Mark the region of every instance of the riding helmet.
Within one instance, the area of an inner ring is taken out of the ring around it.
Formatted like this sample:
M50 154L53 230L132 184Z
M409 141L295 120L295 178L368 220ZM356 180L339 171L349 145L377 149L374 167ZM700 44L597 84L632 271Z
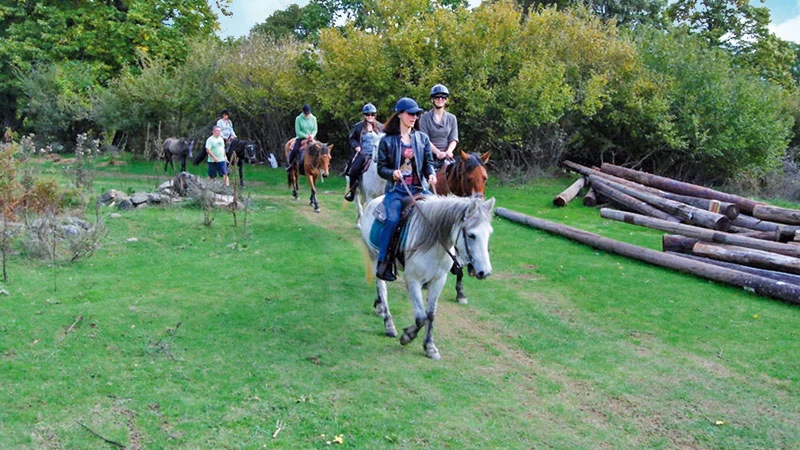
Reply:
M406 112L410 114L417 114L423 111L423 109L419 107L416 101L412 99L407 97L403 97L398 100L395 106L394 111L398 113L402 112Z
M449 97L449 91L447 87L442 84L437 84L433 86L431 90L430 95L432 97L436 95L444 95L445 97Z
M362 109L362 113L365 114L370 113L375 114L377 111L376 107L371 103L367 103Z

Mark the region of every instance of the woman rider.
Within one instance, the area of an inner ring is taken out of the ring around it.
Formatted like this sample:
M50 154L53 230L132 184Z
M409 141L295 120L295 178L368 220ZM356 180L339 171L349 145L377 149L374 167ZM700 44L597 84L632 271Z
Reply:
M376 121L377 108L371 103L367 103L362 109L363 116L363 120L357 123L349 134L349 142L355 153L353 160L350 164L347 174L349 178L349 186L345 198L348 201L353 201L360 178L369 159L372 159L373 152L377 150L378 144L383 134L384 125Z
M415 129L419 113L423 111L414 99L403 97L397 101L393 114L386 123L384 130L386 134L381 140L378 147L378 175L387 180L384 201L386 220L381 234L376 277L386 281L393 281L397 278L394 273L393 260L389 260L388 253L391 238L400 221L404 200L411 196L429 192L428 187L436 184L436 174L434 170L430 141L427 135Z

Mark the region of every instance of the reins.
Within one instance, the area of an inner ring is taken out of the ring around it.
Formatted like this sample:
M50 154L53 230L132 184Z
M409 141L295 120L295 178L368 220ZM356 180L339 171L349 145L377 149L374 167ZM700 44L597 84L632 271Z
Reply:
M402 183L404 188L411 198L411 203L420 217L430 225L432 225L432 221L427 218L418 207L416 199L409 189L407 184ZM462 268L463 266L458 259L456 254L451 253L449 249L441 240L437 239L437 243L439 243L453 262L453 265L457 268ZM464 236L466 251L467 249L468 263L471 261L471 257L469 247L466 242L466 236ZM456 250L457 254L457 237L453 246ZM461 230L462 234L466 233L462 226ZM465 221L465 217L462 217L461 222Z

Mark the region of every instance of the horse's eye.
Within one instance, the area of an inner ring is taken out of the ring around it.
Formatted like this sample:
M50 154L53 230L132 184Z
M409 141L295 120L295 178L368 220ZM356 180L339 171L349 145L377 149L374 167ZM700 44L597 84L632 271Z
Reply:
M476 235L474 233L470 233L467 235L468 239L472 239L472 240L476 239Z

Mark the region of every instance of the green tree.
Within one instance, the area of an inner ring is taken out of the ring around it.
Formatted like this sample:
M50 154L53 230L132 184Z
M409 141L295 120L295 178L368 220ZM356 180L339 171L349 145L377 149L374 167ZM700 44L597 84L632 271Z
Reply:
M138 53L181 62L186 54L188 41L197 36L212 37L218 26L216 17L206 0L76 0L71 2L49 1L3 1L0 5L0 65L0 96L4 101L0 110L4 125L16 124L17 103L20 99L20 81L13 76L16 69L26 75L36 66L40 69L50 63L62 64L69 61L78 61L90 67L98 85L102 85L115 76L126 66L136 66ZM218 4L224 8L230 0L220 0Z

